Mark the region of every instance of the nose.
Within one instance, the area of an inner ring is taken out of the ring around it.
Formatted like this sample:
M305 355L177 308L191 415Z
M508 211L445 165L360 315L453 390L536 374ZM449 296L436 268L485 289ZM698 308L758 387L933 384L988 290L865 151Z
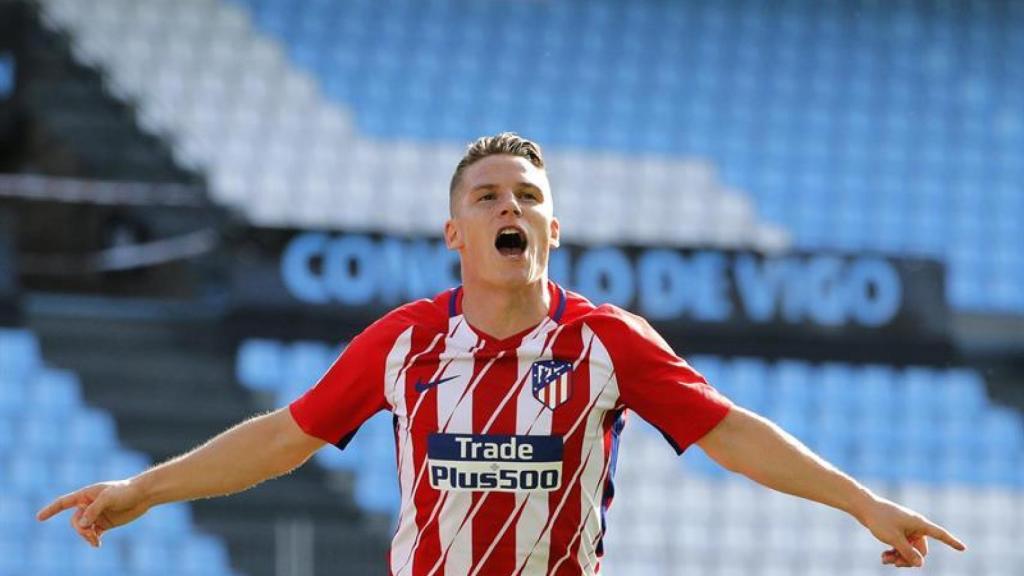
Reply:
M501 215L504 216L511 213L518 217L518 216L522 216L523 212L514 194L508 194L504 196L501 206Z

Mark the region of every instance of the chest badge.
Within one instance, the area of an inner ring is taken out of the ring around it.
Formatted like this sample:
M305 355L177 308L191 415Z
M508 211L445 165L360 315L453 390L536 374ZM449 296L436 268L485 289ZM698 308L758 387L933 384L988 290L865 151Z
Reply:
M534 362L531 367L532 389L534 397L548 408L553 410L568 400L572 391L572 362L563 360L544 360Z

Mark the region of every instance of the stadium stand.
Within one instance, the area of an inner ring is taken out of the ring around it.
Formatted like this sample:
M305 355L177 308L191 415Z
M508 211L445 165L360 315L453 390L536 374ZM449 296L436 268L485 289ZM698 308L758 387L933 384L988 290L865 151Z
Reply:
M20 27L24 38L23 58L18 67L32 71L30 79L24 82L21 99L32 119L25 151L19 154L31 159L21 170L31 174L137 182L159 182L198 183L199 176L176 165L167 145L158 138L141 130L136 121L136 115L130 104L111 98L98 71L81 66L71 52L67 41L40 24L36 10L26 10L28 25Z
M28 319L49 360L74 369L80 384L80 393L92 406L101 407L116 420L120 444L129 446L135 456L113 458L107 467L93 472L88 481L129 476L150 461L160 462L189 450L232 425L260 412L261 405L233 380L234 361L223 326L197 303L178 308L153 302L104 302L55 297L35 299ZM319 466L305 465L288 475L229 498L193 501L190 514L204 531L222 538L238 570L254 576L270 576L280 569L310 576L328 576L342 560L357 574L378 574L384 571L388 525L354 504L352 480L327 478ZM158 567L171 541L167 539L131 553L137 562ZM133 534L164 522L160 515L124 529L125 534ZM289 569L289 559L306 556L310 571ZM49 430L40 430L38 435L51 444L63 442ZM309 355L292 365L297 374L310 359ZM198 557L208 553L199 543L193 553ZM308 366L301 377L312 378ZM198 562L191 556L181 562Z
M768 362L755 358L694 357L691 363L736 403L768 416L832 463L900 502L921 503L941 520L961 527L962 536L985 550L1005 544L1007 530L1017 528L1016 514L992 509L1004 504L1010 511L1024 506L1024 430L1019 411L990 402L982 376L972 370L831 363L817 365L793 359ZM870 565L879 545L858 525L837 512L769 491L722 469L694 447L679 461L658 431L634 416L628 426L615 478L618 496L609 514L608 573L629 575L714 574L810 575L824 573L855 576L878 573ZM275 406L285 405L304 391L331 363L339 351L323 343L253 339L241 342L236 359L237 379L252 390L269 393ZM316 456L325 467L356 472L356 500L367 509L396 513L399 506L390 416L383 412L365 424L347 450L322 451ZM928 560L936 574L1009 574L1024 561L1024 552L1006 549L995 560L982 553L957 558L941 552ZM711 494L724 494L723 517L711 518ZM805 547L798 526L807 526L814 534ZM841 542L853 542L853 549L844 549Z
M190 505L177 503L155 508L137 530L111 532L100 550L87 549L65 523L37 524L33 519L36 510L55 496L103 478L118 478L136 473L151 464L149 458L120 444L111 414L83 403L81 385L75 374L45 364L35 334L25 329L0 328L0 463L0 551L0 574L13 576L25 574L44 576L73 573L96 575L176 574L183 576L230 576L237 573L232 570L223 541L198 529L192 522Z
M150 128L175 136L179 156L210 168L214 193L261 223L375 228L400 233L436 232L434 223L443 218L440 197L457 150L444 142L463 141L483 132L513 127L549 145L564 218L579 241L651 241L778 247L789 243L808 249L868 250L939 257L952 267L948 296L958 308L981 311L1024 311L1024 257L1018 252L1024 192L1018 184L1024 171L1023 77L988 66L964 72L959 46L983 63L1020 48L1019 36L1002 32L1022 24L1018 2L949 3L933 11L875 4L851 12L842 2L792 2L773 10L738 0L717 3L591 2L528 3L443 1L430 4L261 0L144 3L131 8L121 0L104 0L86 14L78 1L45 0L53 22L72 31L82 57L105 67L116 90L138 102ZM957 23L964 13L993 34L977 34ZM172 36L152 31L169 20L178 26ZM844 41L850 36L870 49L852 51ZM568 27L581 29L579 43L561 33ZM339 189L347 196L343 207L329 200ZM241 202L245 191L255 191L253 201ZM288 193L302 202L282 202Z
M258 224L372 230L403 234L435 234L446 215L448 178L461 152L458 144L445 143L435 135L423 134L427 141L408 136L398 140L368 137L346 108L329 99L313 76L292 67L280 45L255 29L246 11L233 4L210 1L180 3L158 2L137 4L106 0L84 12L81 3L55 0L43 3L53 24L70 31L79 56L107 71L112 91L138 103L142 124L176 143L175 153L186 165L205 168L210 175L211 193L222 202L240 210ZM789 243L781 229L761 222L747 197L721 184L713 167L705 161L667 158L638 159L626 154L594 155L554 151L548 157L559 188L559 213L577 241L594 243L621 240L638 242L671 241L678 243L780 249ZM175 21L176 33L167 37L156 30ZM629 174L636 163L644 176L639 183ZM652 224L646 228L630 225L638 219ZM380 109L373 114L391 116L391 111ZM640 186L647 194L633 194ZM333 201L343 193L345 202ZM642 201L626 202L635 195Z
M316 341L306 341L287 343L266 339L249 339L240 343L236 359L236 379L252 391L266 393L265 405L275 408L285 406L305 392L323 374L341 351ZM314 459L329 470L343 470L355 475L354 494L357 502L367 510L391 514L398 510L400 503L395 465L395 452L393 426L390 414L379 413L361 427L354 441L344 450L327 448L316 453Z
M1024 114L1024 74L1007 56L1024 53L1024 4L1005 0L921 3L726 0L714 3L645 1L379 0L36 0L52 35L66 33L74 58L100 72L84 72L61 51L30 65L47 72L28 99L49 122L36 157L55 160L35 169L71 177L190 182L205 176L214 200L239 212L249 226L436 236L447 213L444 191L463 142L481 134L511 128L544 143L564 230L572 242L876 253L938 259L947 266L946 296L957 312L1024 317ZM111 575L167 574L172 561L188 576L230 573L228 549L237 568L256 576L284 570L276 544L315 526L309 563L323 576L343 565L360 575L382 573L386 528L375 524L398 507L391 415L377 414L344 452L326 447L311 466L235 499L161 508L130 531L114 532L104 550L68 549L68 526L30 521L40 498L99 477L122 477L191 446L257 409L284 406L316 381L340 350L334 342L248 338L231 350L209 347L218 319L182 330L109 320L125 313L121 303L104 318L34 318L31 331L0 333L0 575L85 573ZM991 374L962 368L695 356L692 363L736 402L762 413L871 487L948 525L973 549L962 557L933 545L926 572L941 576L1015 576L1024 560L1015 538L1024 525L1024 435L1020 411L993 399ZM679 460L657 432L634 416L624 435L606 546L606 572L613 575L862 576L889 572L876 564L880 545L854 521L832 510L771 492L723 470L694 448ZM71 372L43 366L36 337L44 340L48 358ZM102 349L118 350L124 361L96 357Z

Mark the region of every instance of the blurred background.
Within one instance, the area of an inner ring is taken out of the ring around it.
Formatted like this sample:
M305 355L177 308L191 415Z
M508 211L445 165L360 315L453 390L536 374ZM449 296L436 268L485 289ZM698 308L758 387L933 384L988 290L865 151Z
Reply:
M66 518L37 525L33 512L57 494L98 480L124 477L185 450L255 412L285 405L314 382L349 339L386 309L458 284L456 258L441 245L448 179L468 140L511 129L544 145L566 243L552 261L552 277L597 302L611 302L647 316L678 351L734 401L766 415L874 489L942 522L972 547L961 556L934 545L923 573L964 576L1024 574L1024 430L1024 3L1013 0L726 0L715 2L660 0L0 0L0 575L308 576L382 574L398 502L389 414L377 415L344 452L327 447L298 472L234 497L159 507L131 526L111 532L97 551L76 540ZM882 547L853 520L836 511L768 491L717 467L695 448L678 459L660 435L634 416L625 430L605 544L608 575L865 575L889 573L878 565Z

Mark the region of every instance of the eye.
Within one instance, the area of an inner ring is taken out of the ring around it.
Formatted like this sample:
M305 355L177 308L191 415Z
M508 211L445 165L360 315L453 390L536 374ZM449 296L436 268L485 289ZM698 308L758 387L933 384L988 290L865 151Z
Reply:
M540 197L538 193L533 191L525 191L520 194L520 198L527 199L533 202L540 202Z
M495 197L495 193L491 192L487 192L479 197L477 201L489 200L493 200Z

